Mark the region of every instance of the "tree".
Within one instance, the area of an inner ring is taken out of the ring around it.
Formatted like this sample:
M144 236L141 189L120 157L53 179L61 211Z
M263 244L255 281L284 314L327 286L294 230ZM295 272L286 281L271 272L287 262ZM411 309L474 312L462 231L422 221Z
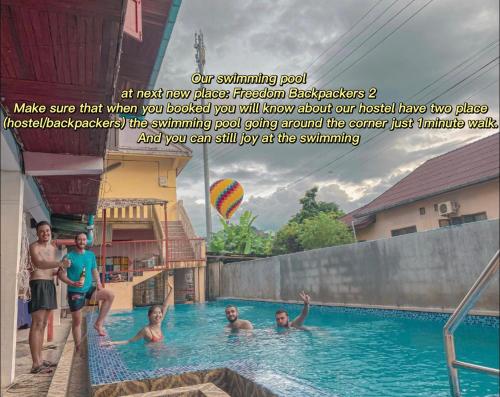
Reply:
M315 216L305 220L298 233L298 240L305 250L311 249L327 247L338 245L353 243L354 239L351 230L343 223L336 219L338 214L321 212Z
M277 255L295 252L302 251L303 249L298 239L300 227L296 222L289 222L278 231L273 242L272 247L272 254Z
M301 225L305 220L313 217L320 213L330 213L334 214L337 218L343 216L344 212L340 210L337 204L333 202L329 203L325 202L316 202L316 196L318 191L318 187L314 187L306 192L305 195L300 201L302 208L289 222L295 222Z
M238 224L230 224L220 219L223 229L212 236L209 248L211 252L224 253L230 253L263 255L269 254L271 251L273 236L269 234L260 231L252 225L256 218L250 211L245 211L241 216Z

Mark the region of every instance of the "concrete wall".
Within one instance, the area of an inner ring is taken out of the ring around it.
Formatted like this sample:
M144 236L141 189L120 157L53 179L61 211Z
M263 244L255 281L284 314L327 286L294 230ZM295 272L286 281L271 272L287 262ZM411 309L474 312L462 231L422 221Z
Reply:
M457 216L469 215L486 212L487 219L499 219L499 181L496 179L491 181L450 192L424 200L417 201L410 204L382 211L376 214L376 222L362 229L356 230L358 240L373 240L391 237L391 230L415 226L418 232L439 228L439 220L448 218L439 216L439 212L434 210L434 205L442 202L451 201L457 202L460 206L458 211ZM420 215L420 208L425 208L425 215Z
M253 299L265 299L291 301L298 300L298 292L303 289L310 292L314 302L334 304L395 307L442 311L455 308L498 249L499 233L499 219L491 221L484 221L386 239L315 250L246 262L224 264L219 271L218 264L211 264L209 270L209 290L212 296L220 289L220 296ZM486 313L498 314L498 273L474 308Z
M2 348L1 361L1 388L9 385L14 379L15 373L17 309L18 281L17 274L19 269L21 241L22 237L23 207L24 186L23 181L23 175L19 172L1 170L1 177L2 184L0 209L1 219L1 269L0 273L2 282L1 287L1 317L1 344Z
M177 176L176 163L175 158L148 156L143 156L121 153L108 153L106 159L106 167L110 166L119 162L120 166L106 173L106 180L104 183L104 198L151 198L165 200L169 201L167 206L168 210L167 216L169 221L177 220L177 212L175 205L177 200L176 191L176 180ZM154 206L159 220L163 220L164 216L162 206ZM159 177L165 177L167 180L167 186L160 186L159 181Z

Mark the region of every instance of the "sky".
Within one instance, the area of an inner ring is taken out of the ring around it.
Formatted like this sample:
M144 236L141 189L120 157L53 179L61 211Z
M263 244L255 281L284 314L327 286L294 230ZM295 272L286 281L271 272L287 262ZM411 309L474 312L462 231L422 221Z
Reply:
M194 32L202 30L206 51L205 74L308 74L307 85L299 88L337 89L341 87L355 89L377 88L377 99L371 103L390 103L394 102L425 103L437 97L435 103L456 105L464 102L489 105L488 116L499 119L498 74L499 0L483 0L479 2L448 0L284 0L273 1L183 0L174 27L156 85L165 89L195 89L190 77L196 70L194 43ZM265 231L278 230L300 209L299 201L306 191L317 185L319 200L336 203L347 213L371 201L428 159L492 134L496 130L425 130L411 129L395 132L379 130L342 131L361 134L361 144L357 146L333 144L299 145L258 144L254 146L208 145L210 182L229 177L240 182L245 191L244 201L232 219L235 223L244 210L249 210L257 216L255 226ZM188 145L193 151L193 157L177 179L177 195L184 205L198 234L206 236L202 145ZM212 208L213 232L221 229L216 211ZM233 88L211 84L212 89ZM217 103L238 103L235 99ZM463 119L480 117L467 114ZM338 101L333 104L358 102Z

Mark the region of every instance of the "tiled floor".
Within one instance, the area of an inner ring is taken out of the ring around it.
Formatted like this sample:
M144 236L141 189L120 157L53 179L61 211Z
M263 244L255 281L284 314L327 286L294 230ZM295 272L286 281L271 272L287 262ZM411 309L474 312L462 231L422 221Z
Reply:
M32 366L32 362L28 343L29 329L18 330L17 336L16 355L16 377L13 384L6 389L2 390L1 395L5 397L39 397L46 396L53 376L53 374L38 374L34 375L29 373ZM54 338L53 342L45 343L43 354L44 359L55 362L58 361L70 330L71 326L71 320L62 318L61 325L54 326Z

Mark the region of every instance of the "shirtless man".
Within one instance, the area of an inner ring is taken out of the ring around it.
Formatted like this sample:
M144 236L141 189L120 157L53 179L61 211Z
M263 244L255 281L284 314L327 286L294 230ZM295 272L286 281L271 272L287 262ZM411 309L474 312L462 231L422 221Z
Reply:
M247 330L252 330L253 326L251 322L247 320L238 319L238 315L239 315L237 307L232 305L228 305L225 309L226 318L229 322L227 328L234 330L242 329Z
M292 328L290 327L296 328L303 329L303 324L305 320L309 313L310 297L303 290L299 295L302 300L303 300L304 304L301 314L290 323L288 313L284 310L278 310L275 315L276 325L281 328Z
M47 324L50 311L57 308L56 292L53 280L54 274L54 269L61 267L67 268L72 263L68 260L56 261L56 257L57 249L51 241L51 227L48 222L42 221L37 224L36 229L38 240L30 245L30 255L33 268L30 279L31 299L28 305L28 309L32 317L32 323L29 334L29 343L33 363L31 373L47 373L52 372L52 368L55 364L42 359L42 351L45 328Z

